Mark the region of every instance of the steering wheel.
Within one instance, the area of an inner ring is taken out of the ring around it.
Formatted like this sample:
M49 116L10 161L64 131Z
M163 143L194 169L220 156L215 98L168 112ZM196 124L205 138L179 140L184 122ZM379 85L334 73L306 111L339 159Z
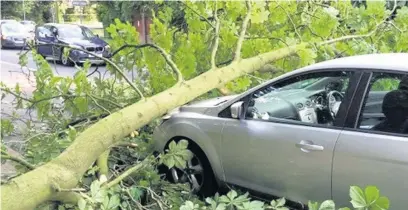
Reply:
M331 90L327 95L328 104L328 108L334 120L338 111L341 103L344 97L344 95L340 92L335 90Z

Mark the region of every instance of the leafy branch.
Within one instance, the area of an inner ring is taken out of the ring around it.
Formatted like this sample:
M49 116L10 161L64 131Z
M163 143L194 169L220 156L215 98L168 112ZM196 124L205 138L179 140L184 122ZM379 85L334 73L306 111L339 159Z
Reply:
M178 83L180 83L183 81L183 77L181 72L170 56L164 49L159 46L155 44L149 43L145 44L137 45L126 44L122 46L116 50L111 54L111 57L115 56L117 53L126 48L130 48L141 49L147 47L153 48L154 49L160 53L165 60L167 64L171 67L172 71L176 74L178 79Z
M195 10L189 6L184 2L182 1L178 1L181 3L186 7L192 11L194 13L200 17L200 19L206 21L212 28L216 29L216 26L213 25L211 21L207 18L204 17L199 13Z
M109 59L95 53L90 52L82 48L72 46L63 44L53 43L49 43L45 44L36 44L29 48L44 46L57 46L69 49L77 50L93 56L97 58L101 59L115 68L115 69L125 80L136 92L140 95L141 99L144 99L144 95L143 94L139 89L139 88L135 86L135 85L117 65Z
M250 19L252 11L252 7L250 1L251 0L247 0L246 2L247 12L242 24L242 26L239 38L238 38L236 50L233 57L234 57L234 61L239 61L237 60L241 59L241 50L245 36L249 21L250 21Z
M22 158L9 154L9 153L2 149L1 152L1 159L4 159L13 161L20 164L21 165L22 165L31 170L35 169L36 167L27 161Z
M220 21L217 14L217 2L215 2L214 18L216 22L215 32L215 36L214 45L212 49L211 60L211 65L213 69L217 68L215 61L216 60L215 58L217 53L219 42L220 34L219 36L220 28Z

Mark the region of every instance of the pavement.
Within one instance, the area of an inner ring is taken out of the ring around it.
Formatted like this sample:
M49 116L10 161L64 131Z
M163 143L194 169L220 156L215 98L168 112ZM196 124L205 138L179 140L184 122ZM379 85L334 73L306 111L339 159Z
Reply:
M28 55L28 66L23 68L19 64L19 56L20 50L16 49L0 49L0 69L1 73L0 80L9 87L15 87L17 83L18 83L22 91L27 97L31 96L36 84L33 73L38 69L34 62L30 53ZM23 123L17 123L17 130L13 135L5 137L3 140L5 147L6 145L10 152L16 155L23 153L24 140L18 131L25 128ZM35 112L30 114L26 110L14 110L12 104L15 98L9 95L1 100L1 118L7 118L16 111L19 116L24 119L28 119L30 116L35 119ZM69 76L73 77L77 70L75 67L69 67L57 64L52 60L48 60L54 70L54 74L62 76ZM2 177L11 175L14 173L13 169L8 160L6 163L2 162L1 169L1 173ZM105 66L99 66L97 70L103 74L106 72ZM93 65L89 71L93 71L95 68ZM106 74L110 77L109 73Z

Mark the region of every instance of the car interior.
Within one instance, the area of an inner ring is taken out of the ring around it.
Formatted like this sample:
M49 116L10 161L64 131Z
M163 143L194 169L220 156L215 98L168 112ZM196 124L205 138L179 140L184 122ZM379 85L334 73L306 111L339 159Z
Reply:
M348 82L348 76L341 76L313 78L304 80L304 79L285 85L275 86L273 85L265 87L255 92L250 100L246 115L247 118L252 119L270 120L276 118L292 120L316 124L326 124L331 125L335 118L346 91Z
M381 104L381 108L383 117L375 119L378 121L372 126L371 130L385 132L408 134L408 76L406 76L399 81L398 89L387 92L384 96Z

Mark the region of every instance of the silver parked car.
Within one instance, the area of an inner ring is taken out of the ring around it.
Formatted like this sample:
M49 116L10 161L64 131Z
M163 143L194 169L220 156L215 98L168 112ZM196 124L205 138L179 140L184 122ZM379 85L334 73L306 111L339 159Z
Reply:
M1 23L0 26L1 44L1 48L20 48L27 47L27 42L28 42L34 38L32 36L22 24L18 22L6 21L8 22Z
M219 186L235 186L264 195L285 197L289 200L306 204L309 200L316 201L332 199L340 206L350 206L348 190L351 185L363 186L374 185L380 189L381 193L390 199L390 209L405 209L408 205L406 194L408 190L408 184L405 180L408 174L408 53L391 53L354 56L341 58L315 64L287 73L238 95L223 97L192 103L178 108L167 114L154 133L154 140L157 151L164 151L171 140L188 139L189 149L196 155L188 163L188 168L184 170L173 168L166 172L170 180L178 182L190 182L193 189L206 196L211 195Z

